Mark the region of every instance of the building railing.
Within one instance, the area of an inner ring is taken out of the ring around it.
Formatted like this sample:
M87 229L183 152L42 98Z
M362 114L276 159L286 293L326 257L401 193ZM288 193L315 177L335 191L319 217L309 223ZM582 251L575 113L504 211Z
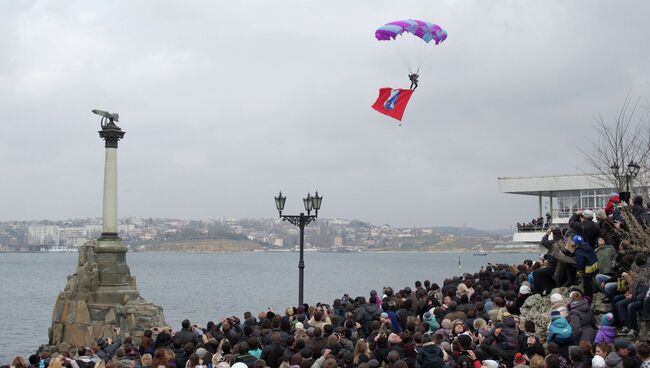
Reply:
M546 218L541 217L534 219L527 223L517 223L516 228L516 232L534 232L545 231L551 227L558 224L566 224L569 218L579 210L575 209L553 209L553 211L547 214ZM598 207L596 208L584 208L580 210L590 210L595 212L595 211L603 208Z
M554 209L551 214L553 219L560 218L568 219L569 218L575 213L579 210L577 209ZM595 207L593 208L581 208L581 210L590 210L595 212L597 210L603 210L603 208L601 207Z

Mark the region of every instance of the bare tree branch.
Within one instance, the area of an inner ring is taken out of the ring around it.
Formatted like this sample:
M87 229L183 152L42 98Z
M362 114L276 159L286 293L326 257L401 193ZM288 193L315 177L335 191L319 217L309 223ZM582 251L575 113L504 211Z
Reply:
M619 192L625 190L629 180L631 189L635 188L644 193L636 193L648 198L650 186L650 175L646 174L650 165L650 104L647 98L638 98L634 99L628 94L617 114L613 114L609 122L599 113L592 126L596 137L585 137L591 146L587 149L577 148L584 156L586 162L592 170L591 174L599 174L594 177L601 181L602 185L616 188ZM640 174L635 178L627 175L629 163L637 163L641 168ZM614 172L613 167L618 167L618 173Z

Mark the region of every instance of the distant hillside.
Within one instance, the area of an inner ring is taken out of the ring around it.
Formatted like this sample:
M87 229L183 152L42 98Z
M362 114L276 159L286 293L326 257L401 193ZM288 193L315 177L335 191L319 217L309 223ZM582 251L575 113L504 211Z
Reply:
M480 237L495 238L503 235L496 233L490 231L482 230L466 227L440 226L435 227L431 227L432 230L439 233L450 234L461 236Z
M201 240L164 241L148 242L146 244L140 243L135 243L129 244L137 251L172 251L195 252L229 252L250 251L262 248L255 242L247 240L215 239L203 239Z

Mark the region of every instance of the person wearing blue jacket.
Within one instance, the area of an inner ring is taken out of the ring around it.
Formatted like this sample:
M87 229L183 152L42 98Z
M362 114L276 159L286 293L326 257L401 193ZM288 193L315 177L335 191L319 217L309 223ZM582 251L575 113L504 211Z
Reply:
M554 342L559 345L570 345L573 341L572 332L572 328L567 319L561 316L559 311L552 311L551 314L551 322L547 330L547 343Z
M598 259L593 247L583 239L583 237L579 235L575 235L573 238L573 242L575 246L575 258L578 277L581 277L583 280L584 296L589 298L590 302L593 295L593 278L598 270Z

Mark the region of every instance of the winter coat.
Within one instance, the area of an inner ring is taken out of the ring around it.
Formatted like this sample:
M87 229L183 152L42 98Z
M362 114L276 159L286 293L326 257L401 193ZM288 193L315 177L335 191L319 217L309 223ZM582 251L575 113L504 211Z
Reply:
M396 313L399 325L401 330L405 330L407 326L408 317L415 316L415 314L412 310L408 309L401 308Z
M617 334L617 330L615 326L599 326L596 336L594 340L594 344L601 343L605 343L614 344Z
M393 328L394 332L398 334L401 333L401 327L398 320L397 316L395 312L391 310L390 310L386 312L388 315L390 319L391 323L391 327Z
M599 237L603 238L606 244L616 247L620 242L620 240L616 233L615 227L611 219L606 219L600 222L599 221L600 230Z
M566 345L572 341L572 327L565 318L560 317L553 320L549 326L547 332L547 342L555 342L561 345Z
M114 356L116 352L122 344L122 337L118 335L114 343L106 346L98 352L97 351L97 356L106 362L107 362Z
M614 272L612 266L613 262L617 255L616 249L611 245L607 244L597 248L595 251L598 261L598 267L599 273L606 274L611 274Z
M428 330L430 332L434 332L440 328L440 326L435 318L431 318L430 320L424 320L423 323L424 325L429 327Z
M280 359L282 358L284 349L281 345L276 343L271 343L273 344L265 346L262 352L261 358L265 361L270 368L277 368L280 363Z
M443 358L444 356L441 348L437 345L431 342L427 342L418 351L416 359L418 363L420 368L444 368L445 366Z
M632 208L632 212L637 222L645 228L646 226L647 217L647 213L643 205L641 204L634 204Z
M621 368L622 364L623 358L615 352L610 352L605 359L605 361L608 367L613 368Z
M558 239L550 240L548 239L550 235L546 234L542 237L541 244L546 250L547 248L547 267L554 268L557 266L557 260L551 253L553 248L558 241Z
M635 301L644 301L646 295L648 291L648 285L647 281L643 280L639 280L634 283L634 286L632 290L632 299Z
M589 220L582 222L578 219L577 215L573 215L568 222L570 226L577 234L582 236L584 240L592 246L593 249L597 243L597 239L600 233L600 229L597 223L593 221Z
M369 328L370 323L374 320L378 320L381 314L381 310L377 306L376 304L372 304L366 303L368 304L363 304L359 306L354 310L356 322L360 322L365 329L366 324Z
M598 270L598 259L594 250L591 245L586 243L586 242L576 247L575 254L576 266L578 273L589 274L595 274Z
M182 347L185 343L189 342L191 342L196 345L198 341L197 336L195 332L190 330L181 329L181 330L177 332L174 336L174 342L178 341L178 342Z
M575 343L582 341L587 341L591 343L593 342L596 334L595 325L595 318L592 310L587 300L583 299L583 300L572 302L570 306L569 317L569 321L572 328L572 335Z
M502 334L504 338L504 350L515 350L519 347L518 341L519 343L519 332L516 326L515 318L509 317L503 320L505 327L502 328Z

